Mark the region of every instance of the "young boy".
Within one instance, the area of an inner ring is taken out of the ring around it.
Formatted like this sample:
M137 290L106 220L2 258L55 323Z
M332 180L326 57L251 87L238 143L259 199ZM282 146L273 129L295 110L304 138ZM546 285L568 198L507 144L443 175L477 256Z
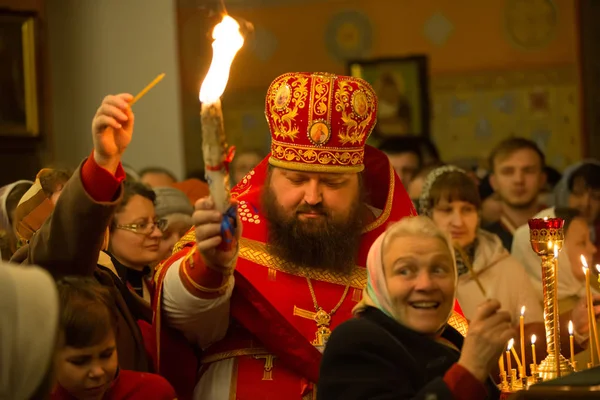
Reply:
M56 375L58 383L51 396L51 400L96 400L145 399L172 400L176 398L174 390L165 379L157 375L124 370L119 370L116 346L117 326L117 309L109 289L89 278L67 277L58 282L61 311L60 323L62 342L57 354Z

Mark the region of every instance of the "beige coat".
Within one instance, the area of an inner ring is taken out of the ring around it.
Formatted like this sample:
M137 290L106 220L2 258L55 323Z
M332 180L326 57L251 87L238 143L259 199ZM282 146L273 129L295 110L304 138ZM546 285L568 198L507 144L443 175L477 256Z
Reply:
M543 321L543 310L529 278L522 265L508 253L497 236L480 229L477 234L478 244L475 253L473 268L487 294L488 298L498 299L502 305L502 309L509 311L512 317L513 323L518 323L522 306L526 306L525 323ZM463 274L459 279L457 298L466 318L472 321L478 306L486 299L470 274Z

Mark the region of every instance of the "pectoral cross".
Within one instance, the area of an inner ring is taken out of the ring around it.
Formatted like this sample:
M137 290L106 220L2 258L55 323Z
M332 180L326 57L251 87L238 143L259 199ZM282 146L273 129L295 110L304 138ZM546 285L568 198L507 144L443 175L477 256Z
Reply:
M256 360L265 359L265 363L263 376L262 380L273 380L272 376L272 372L274 365L274 360L276 356L270 354L266 355L261 355L253 356Z
M315 334L315 339L310 343L314 346L321 352L323 352L329 338L331 334L329 327L331 320L331 315L326 312L320 308L317 312L313 312L294 306L293 314L307 319L311 319L315 321L317 325L317 330Z

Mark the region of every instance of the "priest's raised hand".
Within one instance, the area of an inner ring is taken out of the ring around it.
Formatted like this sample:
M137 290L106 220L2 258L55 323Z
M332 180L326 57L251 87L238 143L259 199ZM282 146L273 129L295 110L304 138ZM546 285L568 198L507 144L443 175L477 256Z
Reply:
M217 267L231 267L237 253L237 242L241 234L242 226L241 222L238 217L237 225L234 242L229 250L224 250L220 245L224 242L221 233L221 225L223 217L222 213L217 210L214 202L211 197L206 197L197 201L195 205L195 210L192 216L192 220L195 226L196 242L197 248L201 253L206 263L213 268Z
M121 160L122 155L129 144L132 137L134 122L134 115L129 104L133 98L132 94L125 93L115 95L109 95L104 98L93 119L92 124L92 132L94 148L94 160L102 167L114 174Z

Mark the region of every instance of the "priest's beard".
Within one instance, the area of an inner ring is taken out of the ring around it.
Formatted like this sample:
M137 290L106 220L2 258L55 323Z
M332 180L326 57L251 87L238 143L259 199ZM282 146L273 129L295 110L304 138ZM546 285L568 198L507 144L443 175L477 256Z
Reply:
M348 274L352 271L356 260L363 226L362 205L364 196L362 186L359 195L352 204L348 215L344 218L334 219L330 211L321 203L315 205L301 204L291 215L287 215L277 201L275 194L267 183L264 189L262 197L262 207L268 223L268 249L272 254L298 266ZM298 215L303 212L314 212L324 214L322 218L303 220L299 219Z

